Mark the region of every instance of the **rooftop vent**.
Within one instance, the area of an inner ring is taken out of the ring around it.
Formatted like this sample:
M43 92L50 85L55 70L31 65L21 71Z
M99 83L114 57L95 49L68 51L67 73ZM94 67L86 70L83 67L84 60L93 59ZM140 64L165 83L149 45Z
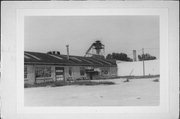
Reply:
M58 51L50 51L46 53L49 54L60 55L60 52Z

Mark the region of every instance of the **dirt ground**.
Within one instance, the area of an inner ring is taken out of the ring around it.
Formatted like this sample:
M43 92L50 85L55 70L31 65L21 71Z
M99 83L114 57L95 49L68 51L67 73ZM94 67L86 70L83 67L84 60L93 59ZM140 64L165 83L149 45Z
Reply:
M126 80L124 79L109 79L106 81L111 81L116 83L113 85L103 85L85 86L75 85L56 87L47 87L29 88L25 88L24 91L24 100L25 106L155 106L159 104L159 82L152 81L159 78L154 78L148 79L150 78L146 79L132 79L128 82L123 82Z

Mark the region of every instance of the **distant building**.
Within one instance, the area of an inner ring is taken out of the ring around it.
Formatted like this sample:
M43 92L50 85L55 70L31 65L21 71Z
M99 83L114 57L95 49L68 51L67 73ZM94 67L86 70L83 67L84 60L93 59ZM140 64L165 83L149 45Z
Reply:
M37 52L24 52L24 83L31 84L44 82L51 81L58 81L60 80L65 81L82 79L83 80L87 79L108 78L117 76L117 66L116 62L113 62L102 58L92 57L72 56L62 55L58 52L39 53Z

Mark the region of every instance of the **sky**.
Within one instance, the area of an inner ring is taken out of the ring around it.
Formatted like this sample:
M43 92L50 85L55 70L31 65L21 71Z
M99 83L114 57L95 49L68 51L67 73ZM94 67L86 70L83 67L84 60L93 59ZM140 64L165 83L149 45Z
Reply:
M70 45L69 46L70 55L74 55L83 56L90 46L94 41L99 40L105 45L105 54L114 53L112 52L119 53L126 53L130 57L132 57L132 50L137 50L137 54L142 54L142 48L144 48L145 53L150 53L150 54L159 58L159 16L25 16L24 32L24 38L25 42L24 47L25 51L41 52L56 51L60 51L61 54L67 54L66 49L66 45Z

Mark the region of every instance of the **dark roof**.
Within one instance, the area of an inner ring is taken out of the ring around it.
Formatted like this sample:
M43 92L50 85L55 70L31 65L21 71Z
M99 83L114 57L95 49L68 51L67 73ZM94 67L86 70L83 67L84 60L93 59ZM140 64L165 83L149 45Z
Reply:
M110 61L102 58L88 57L78 56L74 56L70 55L69 57L69 61L67 58L67 55L48 54L46 53L33 52L25 51L24 54L24 62L26 65L29 64L35 64L44 65L42 64L49 65L55 65L72 66L97 66L101 67L116 66L116 62Z

